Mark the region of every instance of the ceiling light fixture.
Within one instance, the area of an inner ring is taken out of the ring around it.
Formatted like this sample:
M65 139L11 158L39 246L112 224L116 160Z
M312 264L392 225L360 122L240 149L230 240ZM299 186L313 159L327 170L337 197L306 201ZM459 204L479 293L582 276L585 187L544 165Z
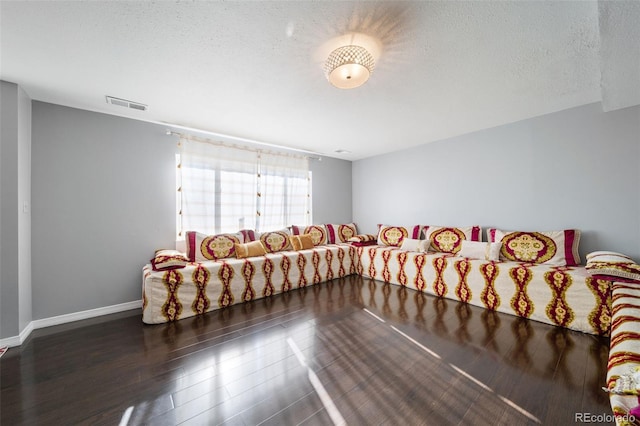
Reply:
M325 63L324 69L329 82L336 87L343 89L349 89L357 87L363 84L367 81L375 66L375 62L373 57L365 48L355 45L346 45L338 48L332 51Z

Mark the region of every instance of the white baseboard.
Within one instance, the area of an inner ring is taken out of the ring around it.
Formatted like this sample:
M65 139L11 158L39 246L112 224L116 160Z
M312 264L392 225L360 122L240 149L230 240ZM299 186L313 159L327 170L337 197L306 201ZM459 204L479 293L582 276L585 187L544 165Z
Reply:
M0 339L0 347L11 347L20 346L21 344L20 336L14 336L12 337L7 338L3 339ZM26 330L28 327L24 329Z
M142 307L142 300L135 301L114 305L62 315L31 321L19 335L3 339L0 339L0 347L6 346L11 347L20 346L26 340L33 330L72 322L130 310Z

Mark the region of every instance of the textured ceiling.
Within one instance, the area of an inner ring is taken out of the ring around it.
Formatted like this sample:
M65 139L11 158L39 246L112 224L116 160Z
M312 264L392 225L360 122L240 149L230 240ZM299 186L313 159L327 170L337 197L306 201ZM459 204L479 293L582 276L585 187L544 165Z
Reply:
M606 111L640 103L639 0L625 2L558 1L530 2L281 2L0 2L0 79L20 84L32 99L146 120L161 122L354 160L601 100ZM375 46L377 65L369 81L358 89L340 90L330 85L322 74L322 62L331 50L352 37ZM105 94L150 105L147 112L140 112L106 104ZM349 150L350 154L335 154L338 149Z

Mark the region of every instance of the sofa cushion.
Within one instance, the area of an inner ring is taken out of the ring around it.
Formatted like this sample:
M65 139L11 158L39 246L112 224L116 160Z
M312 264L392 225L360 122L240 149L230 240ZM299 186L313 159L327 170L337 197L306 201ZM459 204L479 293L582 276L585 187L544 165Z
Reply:
M631 264L636 263L632 258L626 255L616 252L608 251L597 251L586 254L587 265L600 262L604 263L627 264Z
M348 242L349 238L357 235L357 227L355 223L350 223L346 224L325 224L328 235L328 243L331 244L340 243L344 243Z
M242 241L240 242L244 242L244 243L258 240L259 235L254 230L250 229L244 229L237 232L242 235Z
M184 268L189 262L188 257L183 253L176 250L156 250L154 257L150 262L154 271L163 271Z
M325 245L328 241L328 236L326 228L324 225L295 226L294 224L291 228L293 235L298 235L309 234L311 235L314 246Z
M263 244L260 240L244 243L240 243L235 245L235 249L236 257L239 259L250 257L262 256L268 253Z
M424 253L428 252L429 244L428 240L415 239L411 238L404 238L400 247L401 250L417 252Z
M260 234L259 240L261 241L268 253L271 253L281 251L290 250L291 246L289 238L291 234L286 228L282 230L274 231L267 232Z
M348 239L348 242L353 243L357 243L376 242L377 240L377 236L372 234L359 234Z
M423 225L415 225L412 229L411 234L411 238L414 239L424 239L423 229Z
M499 261L500 252L502 245L501 243L495 243L463 240L461 244L461 248L457 255L458 256L473 259L478 259L492 261Z
M487 231L488 241L493 242L502 242L501 259L505 260L562 266L575 266L581 264L578 252L578 247L581 231L572 229L560 231L538 232L511 231L507 232L492 228Z
M348 242L353 246L357 247L368 246L377 244L377 236L370 234L360 234L353 237L349 238Z
M213 235L207 235L189 230L186 234L187 257L193 262L201 262L209 260L214 260L232 257L235 255L235 244L240 243L244 241L243 237L240 233L234 234L229 233Z
M607 251L590 252L586 257L587 261L586 266L587 271L593 275L613 277L620 281L625 281L640 282L640 266L629 257L623 254Z
M301 235L294 235L290 236L290 240L293 250L297 251L305 249L311 249L315 246L313 240L313 236L310 234L305 234Z
M378 231L377 243L380 245L396 247L401 247L403 239L408 238L409 234L408 230L405 227L397 226L384 225L380 224Z
M461 248L462 240L481 241L481 229L479 226L459 227L450 227L426 225L422 227L425 238L430 241L431 249L437 252L449 253L456 254Z

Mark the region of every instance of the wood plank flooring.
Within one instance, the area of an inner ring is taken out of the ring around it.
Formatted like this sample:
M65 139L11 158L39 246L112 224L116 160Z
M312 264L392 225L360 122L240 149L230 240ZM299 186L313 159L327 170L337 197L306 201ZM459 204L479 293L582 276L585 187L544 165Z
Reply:
M609 340L489 311L356 276L351 276L169 324L151 326L142 324L139 310L34 331L20 348L11 348L0 360L0 420L2 425L336 425L561 425L576 424L576 413L611 414L607 396L600 388L604 385Z

